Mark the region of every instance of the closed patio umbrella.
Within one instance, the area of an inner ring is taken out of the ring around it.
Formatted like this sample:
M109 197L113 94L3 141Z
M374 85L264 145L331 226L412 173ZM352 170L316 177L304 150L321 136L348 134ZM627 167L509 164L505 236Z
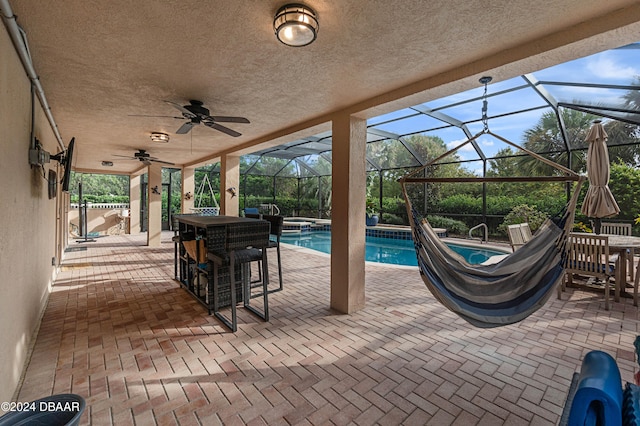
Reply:
M608 186L610 175L610 168L608 151L606 143L607 135L603 126L600 121L595 121L587 135L586 140L589 144L587 158L587 171L589 183L589 187L582 205L581 211L584 215L595 219L595 233L600 234L600 219L617 215L620 211L619 207L615 199Z

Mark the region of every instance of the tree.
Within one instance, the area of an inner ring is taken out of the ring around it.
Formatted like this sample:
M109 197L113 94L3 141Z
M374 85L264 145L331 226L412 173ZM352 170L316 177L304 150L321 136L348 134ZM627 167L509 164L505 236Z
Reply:
M437 158L449 150L441 137L422 134L417 134L404 137L399 141L383 143L368 144L367 154L374 158L383 158L388 169L384 171L382 176L383 194L383 213L391 213L406 219L406 210L401 196L402 192L398 179L413 171L421 164L425 164ZM407 184L407 193L414 207L426 211L433 211L443 197L461 193L466 193L478 197L482 189L481 184L467 183L441 183L417 184ZM416 176L423 177L463 177L475 176L474 173L465 168L458 153L456 152L441 160L438 165L428 167ZM370 193L376 197L379 192L379 179L371 179Z
M82 182L83 195L92 197L93 202L128 202L129 190L129 177L125 175L103 174L94 174L78 173L72 172L69 188L73 202L78 202L78 195L79 183Z
M620 214L615 218L619 220L632 221L640 212L640 169L634 167L630 167L620 162L616 162L611 165L611 170L609 186L620 208Z
M620 161L630 166L635 167L640 166L640 128L636 125L614 120L605 123L605 128L607 132L610 158L613 162ZM630 90L623 95L624 105L628 110L640 113L640 92L636 90ZM636 76L631 84L634 85L640 85L640 76Z
M607 146L608 145L610 161L615 162L621 162L631 167L640 167L640 136L638 133L638 126L618 121L611 121L605 124L605 129L608 136Z
M521 176L522 172L520 162L521 158L516 156L516 154L511 147L507 147L498 151L495 156L496 157L489 160L489 167L487 171L487 176L495 177Z
M523 146L527 149L543 156L557 163L571 168L582 173L586 168L586 153L584 149L586 145L585 138L589 128L597 116L569 109L563 108L560 113L563 120L567 139L566 145L561 133L558 119L554 111L550 111L543 113L538 123L533 127L525 131ZM524 175L537 176L550 176L558 173L557 169L530 156L520 159L520 164Z

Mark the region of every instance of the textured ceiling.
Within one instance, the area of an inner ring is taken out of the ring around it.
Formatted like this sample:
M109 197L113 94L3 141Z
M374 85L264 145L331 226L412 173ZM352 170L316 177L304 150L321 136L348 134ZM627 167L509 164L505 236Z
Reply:
M493 1L479 0L308 0L319 16L320 28L316 42L304 48L291 48L278 43L272 31L273 14L285 2L268 0L172 0L56 0L14 0L9 2L20 26L25 30L34 64L63 139L76 138L74 168L81 170L133 172L142 165L113 155L132 155L136 149L147 149L152 156L179 164L191 164L239 148L248 153L250 145L287 141L287 135L295 131L298 138L309 125L318 125L307 133L328 129L327 121L335 111L345 110L367 117L468 88L484 72L492 68L493 77L508 77L547 66L638 40L640 8L636 0L550 0L539 2L528 0ZM227 125L243 135L236 138L199 125L186 135L175 135L183 120L139 115L180 116L179 112L164 100L185 104L191 99L201 100L213 115L246 116L252 123ZM148 135L154 131L170 133L170 144L153 144ZM609 16L600 26L592 21L599 15ZM115 162L111 169L100 166L102 159ZM572 44L571 48L560 49L563 44Z

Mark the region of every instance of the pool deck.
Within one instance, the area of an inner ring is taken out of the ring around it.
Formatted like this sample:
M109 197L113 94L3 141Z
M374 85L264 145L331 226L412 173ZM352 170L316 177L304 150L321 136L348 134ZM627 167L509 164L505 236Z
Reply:
M172 233L163 233L161 248L145 247L146 235L106 236L80 250L67 251L52 290L17 401L27 401L58 393L78 393L88 402L80 424L192 425L203 424L396 425L555 425L559 420L571 380L588 351L600 349L612 355L620 368L623 381L631 381L639 366L635 363L633 341L640 332L640 316L631 299L622 299L605 312L602 293L569 288L559 301L554 294L538 312L519 323L493 329L476 329L444 308L427 290L416 268L366 263L366 308L347 316L330 310L330 256L283 244L284 290L269 296L271 320L265 323L239 307L238 333L230 333L174 280ZM275 281L276 257L269 255L269 264Z

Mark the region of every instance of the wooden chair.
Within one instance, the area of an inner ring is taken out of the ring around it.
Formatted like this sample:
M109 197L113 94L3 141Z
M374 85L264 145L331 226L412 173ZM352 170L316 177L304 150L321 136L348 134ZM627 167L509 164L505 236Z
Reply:
M573 274L595 277L604 281L605 303L605 310L609 310L610 279L615 276L616 271L615 264L618 255L610 256L609 252L608 237L603 235L571 233L568 238L566 262L565 266L566 270L568 284L572 284L573 280ZM561 292L564 286L559 286L558 291L558 298L561 298Z
M623 223L601 222L601 233L604 234L631 236L632 234L632 225L629 223ZM627 255L628 260L627 271L629 271L629 277L630 281L634 281L634 255Z
M520 224L521 230L523 237L525 243L526 243L532 239L533 237L530 226L527 222Z
M512 249L514 251L531 240L532 236L531 230L528 223L519 223L521 224L508 225L507 228L509 238Z
M634 285L633 302L634 306L638 306L638 291L640 279L640 260L638 263L638 268L635 273Z
M632 225L628 223L616 223L602 222L601 225L601 234L623 235L630 236L632 232Z
M507 228L509 239L513 252L525 244L524 238L521 229L520 224L515 224L513 225L508 225Z

